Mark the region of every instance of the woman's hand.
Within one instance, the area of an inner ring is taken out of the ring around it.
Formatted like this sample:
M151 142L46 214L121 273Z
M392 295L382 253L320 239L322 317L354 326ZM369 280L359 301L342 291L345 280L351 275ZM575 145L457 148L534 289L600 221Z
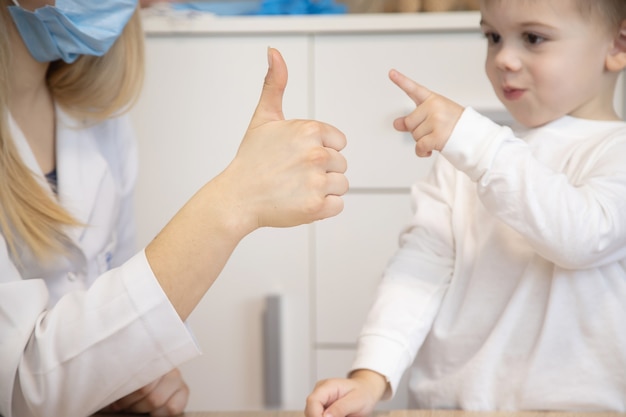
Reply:
M312 120L285 120L282 110L282 101L287 82L287 67L280 53L274 49L269 49L270 68L266 77L261 97L246 134L233 161L220 176L220 181L230 192L224 196L232 199L225 203L240 210L240 218L250 220L249 231L265 226L285 227L298 225L333 216L341 212L343 208L343 201L340 196L348 190L348 182L344 174L347 168L346 159L339 153L346 145L346 137L338 129L328 124Z

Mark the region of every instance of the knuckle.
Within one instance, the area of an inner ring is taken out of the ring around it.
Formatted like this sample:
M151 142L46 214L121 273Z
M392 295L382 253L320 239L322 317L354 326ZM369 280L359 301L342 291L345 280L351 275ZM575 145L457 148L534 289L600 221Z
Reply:
M308 185L309 188L313 193L316 197L323 193L327 188L329 179L325 173L317 173L309 178Z
M320 147L315 147L309 151L308 158L310 163L317 165L324 165L328 163L330 156L328 152L324 148Z
M317 403L317 399L315 396L315 392L311 393L306 397L306 406L309 407L314 404Z
M313 191L303 200L301 208L303 214L308 218L313 218L317 217L318 213L324 208L325 204L325 200L326 196L321 192Z
M316 196L309 199L305 209L305 213L309 216L313 216L313 217L323 209L324 205L324 198L319 196Z
M310 137L308 136L315 137L320 136L322 128L320 123L314 120L306 120L301 122L300 129L300 133L305 136Z

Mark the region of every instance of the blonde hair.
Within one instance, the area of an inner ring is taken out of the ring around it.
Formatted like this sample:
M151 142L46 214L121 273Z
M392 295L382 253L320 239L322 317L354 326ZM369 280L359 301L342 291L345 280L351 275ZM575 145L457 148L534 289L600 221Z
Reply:
M0 229L12 255L16 257L20 245L26 245L37 258L43 260L55 254L63 253L69 240L64 231L66 227L81 226L54 198L48 190L43 188L36 176L21 159L11 136L8 124L9 112L9 65L11 58L7 25L10 24L7 9L3 4L0 8ZM51 63L47 75L47 84L54 99L66 111L79 120L87 120L95 123L128 110L138 97L143 82L144 60L143 33L138 10L136 11L119 38L108 52L103 57L82 56L71 65L60 61Z

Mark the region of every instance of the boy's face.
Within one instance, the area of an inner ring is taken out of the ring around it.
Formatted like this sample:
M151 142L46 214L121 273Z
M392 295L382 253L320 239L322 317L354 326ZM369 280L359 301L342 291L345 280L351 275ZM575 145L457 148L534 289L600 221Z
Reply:
M517 120L526 126L533 127L542 125L565 115L591 119L615 118L612 103L612 84L607 81L608 75L605 71L605 59L612 47L612 38L598 16L583 17L575 4L575 0L484 0L481 5L481 27L488 40L488 52L486 62L486 72L498 97Z

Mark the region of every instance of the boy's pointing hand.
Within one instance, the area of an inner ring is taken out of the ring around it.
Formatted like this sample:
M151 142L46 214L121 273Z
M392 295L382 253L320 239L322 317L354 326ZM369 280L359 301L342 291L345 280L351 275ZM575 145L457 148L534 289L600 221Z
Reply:
M462 115L464 108L458 104L446 98L431 91L395 70L391 70L388 77L401 89L402 89L417 106L409 115L394 120L394 126L396 130L410 133L416 142L415 150L417 155L421 157L430 156L433 150L441 151L447 142L456 124Z

